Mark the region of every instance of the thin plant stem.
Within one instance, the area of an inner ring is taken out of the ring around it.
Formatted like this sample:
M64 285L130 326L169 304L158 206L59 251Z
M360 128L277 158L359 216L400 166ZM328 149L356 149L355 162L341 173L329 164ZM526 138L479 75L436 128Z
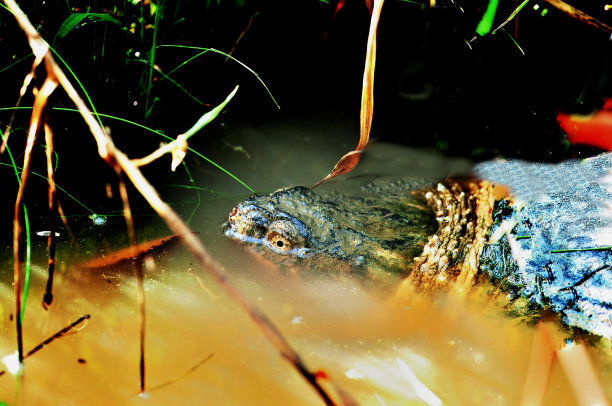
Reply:
M144 279L142 269L142 258L138 255L137 250L138 244L135 233L134 224L127 191L121 170L119 166L115 167L119 181L119 190L121 199L123 206L123 212L126 223L127 230L130 242L131 253L131 257L138 259L132 264L137 283L137 297L139 320L139 339L140 343L139 350L140 358L139 363L140 393L144 393L145 389L145 334L146 314L144 288Z
M31 238L29 220L27 208L24 202L23 207L26 242L26 252L25 269L23 286L23 296L21 308L19 316L22 324L24 317L29 288L29 282L31 270ZM17 167L16 163L10 149L7 145L6 150L10 160L11 160L11 164L0 163L0 164L13 167L18 184L22 183L21 182L19 170L22 168Z
M14 284L16 315L16 324L17 344L18 360L20 364L23 362L23 353L22 318L24 311L22 308L22 291L23 287L22 272L21 249L22 230L21 223L21 208L30 167L32 151L38 130L39 130L42 111L46 104L48 97L58 85L56 81L48 76L39 90L36 94L32 111L32 117L30 123L24 156L24 163L19 187L15 201L13 221L13 244L14 266ZM42 60L37 58L38 61Z
M187 175L192 188L196 190L197 197L197 201L194 208L193 209L187 219L186 223L189 224L191 220L200 206L201 204L201 195L200 191L197 187L193 178L185 162L182 163L182 164Z
M257 193L243 181L235 175L201 153L193 149L188 147L188 151L189 151L210 164L217 168L240 184L252 193ZM123 122L143 129L171 141L175 141L173 138L168 136L162 132L132 121L115 116L99 113L92 113L93 115ZM75 112L79 112L79 109L53 107L52 110ZM25 110L31 110L31 107L11 107L9 108L0 108L0 111L16 109Z
M265 83L257 73L250 68L245 64L232 56L226 53L213 48L208 48L189 46L177 45L166 44L158 46L158 48L165 47L177 48L186 49L191 49L205 51L199 53L178 66L175 70L198 57L210 51L211 52L217 53L226 57L241 65L257 78L258 81L263 85L276 107L280 109L279 105L273 96L271 92Z
M48 201L49 211L51 218L50 231L47 239L48 251L49 256L47 269L48 273L47 283L43 297L42 306L46 311L53 301L53 284L55 265L55 250L56 246L55 227L55 223L57 211L57 200L55 183L54 179L53 156L53 134L47 120L48 116L45 116L44 128L46 148L47 168L48 190Z
M155 16L153 31L153 36L152 40L151 49L149 53L149 61L148 59L149 71L147 80L146 91L147 93L145 101L145 119L149 117L151 110L154 107L149 108L150 92L152 87L154 64L155 66L155 52L156 48L158 27L161 16L163 6L164 2L162 0L158 2L158 7L156 11Z

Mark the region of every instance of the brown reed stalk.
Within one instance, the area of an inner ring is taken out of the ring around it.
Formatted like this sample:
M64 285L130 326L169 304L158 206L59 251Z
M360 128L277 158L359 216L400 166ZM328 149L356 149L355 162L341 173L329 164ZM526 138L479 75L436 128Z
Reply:
M612 27L600 21L567 3L561 0L544 0L549 4L573 18L577 19L581 22L609 33L612 32Z
M22 233L22 227L21 223L23 198L26 185L30 169L32 152L34 144L40 125L41 116L49 96L58 85L52 75L47 77L40 89L36 92L28 134L24 156L24 162L20 179L19 187L15 201L13 221L13 244L14 266L14 283L16 324L17 346L17 350L19 363L23 363L23 340L21 311L23 287L22 274L22 249L21 245Z
M47 242L48 248L48 276L45 291L43 297L42 306L46 311L53 301L53 283L55 267L55 258L56 240L55 231L57 215L57 204L56 187L54 179L53 158L53 133L48 122L48 116L45 116L44 127L46 150L48 189L48 204L51 220Z
M137 282L137 299L139 319L139 367L140 389L141 394L145 391L145 334L146 316L144 286L144 279L142 269L142 256L138 255L138 243L136 237L133 219L127 191L121 170L117 165L115 168L119 182L119 191L123 206L124 216L130 242L131 257L136 258L132 265Z

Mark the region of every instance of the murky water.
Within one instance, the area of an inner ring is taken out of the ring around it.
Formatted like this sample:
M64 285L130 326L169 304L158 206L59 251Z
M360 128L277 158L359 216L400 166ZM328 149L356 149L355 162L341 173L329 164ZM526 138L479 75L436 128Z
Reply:
M104 405L113 404L317 405L322 403L307 383L283 360L245 313L223 293L182 247L170 248L156 258L156 268L146 271L147 336L146 343L147 398L138 398L138 324L135 281L129 268L84 271L75 264L122 246L123 241L110 224L81 232L81 251L73 253L68 240L61 239L54 303L48 312L40 307L44 283L43 256L36 253L28 308L24 321L26 351L86 313L92 316L72 334L59 338L26 360L25 378L19 390L27 405L78 404ZM190 164L196 183L218 193L201 192L201 202L189 224L223 265L232 283L269 316L313 370L324 370L362 405L427 405L409 378L409 370L445 405L514 405L520 402L534 335L534 328L508 318L481 290L465 302L430 296L416 297L401 306L355 284L301 278L295 275L282 275L221 236L220 227L232 206L250 193L207 163ZM328 173L338 157L354 146L358 131L355 118L321 116L246 125L228 125L223 138L209 142L206 153L260 193L291 185L311 185ZM350 191L378 176L433 179L470 172L470 161L444 158L432 152L374 142L361 164L347 179L327 184L321 188ZM12 354L15 348L13 290L8 282L0 286L0 355ZM547 387L545 405L577 405L562 369L555 362ZM161 191L177 208L186 219L194 209L195 191L170 186L170 180ZM601 350L589 347L589 353L608 395L612 397L612 363ZM169 233L158 220L139 220L141 240L160 237ZM8 372L0 377L0 400L13 403L17 382ZM4 270L11 268L8 256L2 263Z

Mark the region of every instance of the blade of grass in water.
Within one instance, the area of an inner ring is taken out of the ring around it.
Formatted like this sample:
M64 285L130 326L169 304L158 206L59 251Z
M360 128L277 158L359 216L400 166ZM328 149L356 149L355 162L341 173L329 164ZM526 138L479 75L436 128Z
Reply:
M603 247L595 247L583 248L569 249L565 249L551 250L550 253L564 253L573 252L594 251L608 251L612 250L612 246L605 246Z
M99 113L92 113L97 116L119 121L138 127L162 137L173 142L174 139L161 132L140 124L120 117ZM188 148L188 150L215 167L225 173L252 193L257 193L240 179L236 176L215 162L192 148ZM53 110L74 112L78 112L78 110L70 108L60 108L54 107ZM13 107L8 108L0 108L0 111L11 110L16 109ZM17 109L29 110L32 107L18 107Z
M195 181L191 175L191 174L185 162L183 160L182 164L187 175L189 179L189 181L191 185L186 188L191 188L196 190L197 198L197 202L194 208L188 217L186 221L187 224L189 224L192 218L195 214L195 213L200 206L201 202L201 198L200 191L195 185Z

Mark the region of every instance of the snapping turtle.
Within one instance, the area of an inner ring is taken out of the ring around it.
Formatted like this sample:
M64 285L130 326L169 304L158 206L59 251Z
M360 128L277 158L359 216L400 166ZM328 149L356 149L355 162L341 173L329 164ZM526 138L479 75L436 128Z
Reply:
M338 273L384 284L410 274L413 268L418 267L423 275L438 276L457 273L463 260L467 259L476 237L479 202L493 203L489 199L477 197L490 194L490 184L482 187L475 182L468 183L464 186L454 181L443 184L425 186L424 182L396 181L370 184L363 188L362 196L347 196L336 192L318 193L301 186L279 190L269 195L254 196L234 207L223 230L226 236L249 244L254 251L286 267L294 265L328 274Z
M568 162L556 165L537 165L516 161L483 163L474 169L481 176L510 186L516 197L495 200L493 185L486 181L446 182L435 185L400 182L368 185L360 198L325 192L318 194L304 187L285 188L268 195L254 196L234 207L223 230L227 237L247 243L256 252L286 266L295 265L320 272L354 275L366 281L389 281L407 278L413 285L426 288L443 286L452 278L457 286L467 288L484 274L501 283L512 297L523 297L536 306L549 308L560 314L564 323L612 339L612 243L602 246L612 229L612 221L601 212L612 198L602 178L612 166L612 155L607 154L589 160Z
M269 195L255 196L237 205L232 211L224 229L226 236L249 243L256 252L286 266L296 264L321 272L337 272L357 275L361 277L379 279L386 276L403 274L409 265L421 252L428 239L437 229L433 212L428 208L424 193L416 193L415 187L408 183L398 182L380 187L370 185L363 197L353 197L334 192L318 194L302 186L282 189Z

